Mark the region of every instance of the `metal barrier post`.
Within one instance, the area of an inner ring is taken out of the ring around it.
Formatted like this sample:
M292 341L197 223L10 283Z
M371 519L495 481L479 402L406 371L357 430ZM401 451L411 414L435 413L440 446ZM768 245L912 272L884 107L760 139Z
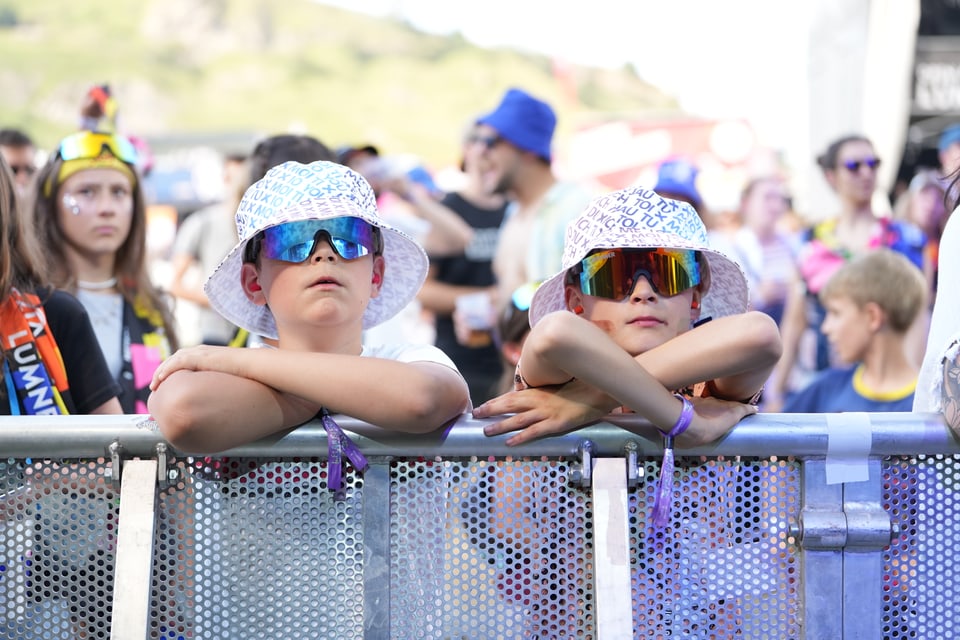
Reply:
M810 639L835 638L849 640L871 640L882 636L882 593L883 549L891 542L891 520L882 505L882 465L878 458L869 458L869 480L827 485L824 459L809 460L804 463L803 484L803 505L796 534L803 552L803 571L805 610L805 636Z
M843 485L826 485L825 459L820 458L803 461L801 520L795 534L802 549L802 571L804 606L804 635L807 640L843 639L844 618L843 613L843 555L841 550L846 541L846 522L843 512Z
M390 493L390 462L388 458L369 459L370 465L363 477L363 508L364 564L363 571L364 593L364 639L369 640L390 640L390 601L391 597L390 552L390 522L391 516Z
M869 461L869 481L843 484L843 506L847 524L847 539L843 554L843 590L844 640L870 640L883 637L882 612L883 548L891 542L891 524L889 516L882 507L882 466L879 459L872 457Z

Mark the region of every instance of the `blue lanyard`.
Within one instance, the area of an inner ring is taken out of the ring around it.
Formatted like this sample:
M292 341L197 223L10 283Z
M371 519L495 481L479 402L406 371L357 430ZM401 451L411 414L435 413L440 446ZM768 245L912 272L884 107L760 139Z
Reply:
M6 358L3 359L3 374L7 389L8 399L10 407L10 415L21 415L21 412L19 402L19 397L14 383L13 376Z

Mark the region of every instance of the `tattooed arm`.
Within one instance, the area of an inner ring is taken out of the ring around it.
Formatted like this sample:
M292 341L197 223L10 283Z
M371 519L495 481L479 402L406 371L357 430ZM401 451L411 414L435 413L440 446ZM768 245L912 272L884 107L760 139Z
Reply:
M960 435L960 350L950 349L953 353L953 357L944 358L943 369L943 381L941 389L941 399L943 415L947 423L956 434Z

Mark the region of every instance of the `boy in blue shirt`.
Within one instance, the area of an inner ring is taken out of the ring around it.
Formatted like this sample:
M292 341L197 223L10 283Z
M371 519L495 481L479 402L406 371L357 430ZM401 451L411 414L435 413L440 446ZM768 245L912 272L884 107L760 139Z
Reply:
M904 352L907 330L926 303L926 287L922 272L903 256L887 249L879 248L849 262L831 277L819 294L826 309L822 330L843 367L827 369L786 403L783 413L890 412L910 412L919 371Z

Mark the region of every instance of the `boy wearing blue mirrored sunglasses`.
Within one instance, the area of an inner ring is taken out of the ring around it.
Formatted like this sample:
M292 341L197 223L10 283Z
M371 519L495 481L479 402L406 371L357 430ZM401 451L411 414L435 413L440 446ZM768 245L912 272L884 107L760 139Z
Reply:
M464 411L468 404L467 386L451 361L432 345L362 345L363 330L386 321L413 300L427 273L427 256L417 243L380 219L371 187L360 175L336 163L318 162L307 165L289 161L274 168L246 191L236 215L239 241L204 285L212 307L237 326L277 341L277 349L235 349L224 347L196 347L179 351L159 369L153 381L149 407L165 437L183 451L215 453L304 423L322 412L348 415L388 429L407 432L432 432Z

